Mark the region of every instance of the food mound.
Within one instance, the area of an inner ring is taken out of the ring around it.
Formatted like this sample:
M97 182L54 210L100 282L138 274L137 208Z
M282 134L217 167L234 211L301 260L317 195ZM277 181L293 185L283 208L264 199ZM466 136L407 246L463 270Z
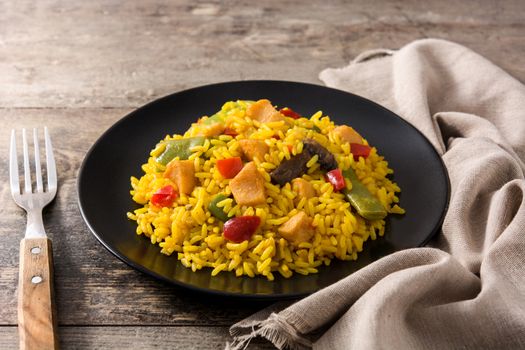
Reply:
M362 136L349 126L337 125L319 111L307 119L289 108L277 109L266 98L258 101L231 101L224 104L219 112L210 117L203 116L182 135L166 136L151 152L148 161L141 167L145 174L139 179L131 177L132 199L143 207L128 213L128 218L137 222L137 234L144 234L167 255L175 253L183 265L195 271L210 266L213 277L221 271L232 271L238 276L262 275L273 281L277 272L288 279L295 272L302 274L316 273L321 265L329 265L332 259L355 260L365 241L384 235L386 215L390 213L403 214L404 210L397 205L400 188L387 177L392 171L385 160Z

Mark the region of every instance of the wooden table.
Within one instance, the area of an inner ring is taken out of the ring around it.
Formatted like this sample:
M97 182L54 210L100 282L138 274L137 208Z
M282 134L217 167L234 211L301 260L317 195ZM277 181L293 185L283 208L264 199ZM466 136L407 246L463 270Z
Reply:
M25 213L12 202L7 181L8 138L11 128L49 126L53 139L59 174L59 191L56 200L44 213L45 226L54 243L56 296L58 308L59 336L63 348L90 349L198 348L203 349L221 348L229 338L228 329L230 325L267 305L204 297L158 281L132 269L114 257L99 244L82 221L77 204L76 179L79 166L87 150L106 128L135 108L155 98L190 87L221 81L248 79L278 79L320 83L317 77L322 68L342 66L363 50L381 47L397 48L417 38L436 37L452 40L468 46L495 62L519 79L525 82L525 5L522 0L461 2L442 0L431 3L416 0L388 2L369 0L350 3L343 1L263 1L255 8L250 1L175 1L167 2L143 1L9 1L5 0L0 3L0 145L1 176L0 211L3 217L0 229L0 349L14 349L18 345L16 304L19 242L25 226ZM255 348L269 348L268 344L257 342Z

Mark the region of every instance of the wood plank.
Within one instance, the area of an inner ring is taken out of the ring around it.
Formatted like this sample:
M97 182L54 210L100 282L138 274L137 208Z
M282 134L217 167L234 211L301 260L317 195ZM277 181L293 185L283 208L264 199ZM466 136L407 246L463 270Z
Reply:
M162 3L152 1L136 2L117 1L102 5L97 1L68 3L57 0L46 0L38 2L21 1L0 3L1 22L0 41L0 75L4 88L0 97L0 107L117 107L138 106L154 98L185 88L220 81L261 78L316 82L319 71L329 66L342 66L363 50L380 47L397 48L417 38L436 37L456 41L472 48L525 81L525 68L522 63L525 39L524 6L521 0L459 2L451 0L428 2L412 1L326 1L307 4L290 1L268 2L256 7L251 1L219 2L215 1L194 3L182 0Z
M224 348L227 341L231 341L227 327L131 327L123 326L121 327L59 327L59 334L60 345L62 349L90 350L115 348L132 350L157 349L185 350L189 349L214 350ZM18 345L17 331L16 327L0 327L0 349L16 349ZM250 343L250 349L256 350L275 349L271 344L261 339L256 339Z
M20 125L29 128L47 125L52 136L58 173L59 189L56 200L44 213L45 227L53 242L55 269L56 300L58 321L60 325L104 325L127 324L174 325L229 325L268 305L268 303L253 303L211 299L193 295L182 289L156 280L132 269L112 255L98 243L83 222L77 206L76 177L81 161L90 146L104 130L126 113L129 109L58 109L54 110L38 109L0 109L0 118L4 127L0 133L0 162L7 163L9 130ZM0 304L3 308L0 318L0 325L16 325L16 291L18 268L18 247L25 225L25 214L12 200L8 186L0 188L0 212L4 213L0 231L0 267ZM8 169L0 166L0 178L8 179Z

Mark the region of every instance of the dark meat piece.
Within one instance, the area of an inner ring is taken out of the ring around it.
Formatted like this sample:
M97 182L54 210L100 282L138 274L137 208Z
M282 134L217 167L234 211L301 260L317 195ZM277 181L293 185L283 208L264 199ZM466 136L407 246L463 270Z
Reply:
M293 156L288 160L283 160L279 166L274 170L270 174L272 182L281 186L295 178L302 176L307 170L306 164L311 158L311 154L307 150L303 150L303 152L295 156Z
M306 165L313 155L317 154L319 159L318 160L321 170L328 171L338 168L338 165L333 155L325 148L316 141L311 139L305 139L303 142L304 145L302 153L292 157L288 160L282 161L280 165L274 170L270 174L272 182L281 186L297 177L301 176L307 172L307 167Z
M320 164L320 168L325 171L329 171L337 168L338 166L337 162L334 157L332 153L331 153L325 148L316 141L311 139L306 139L303 141L304 147L303 154L305 150L313 156L313 155L317 154L319 158L318 163Z

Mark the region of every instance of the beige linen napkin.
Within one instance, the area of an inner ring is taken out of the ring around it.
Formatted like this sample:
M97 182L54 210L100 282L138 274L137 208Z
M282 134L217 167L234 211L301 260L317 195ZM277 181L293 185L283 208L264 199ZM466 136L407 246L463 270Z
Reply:
M428 39L413 42L397 51L377 50L363 53L345 68L324 70L319 76L326 85L355 93L373 100L392 110L421 130L441 154L448 170L452 187L450 205L441 231L427 247L405 250L386 257L324 289L291 305L279 304L258 313L232 326L230 331L235 340L226 347L243 349L255 335L265 337L279 348L356 349L525 349L525 165L525 87L498 67L467 48L447 41Z

